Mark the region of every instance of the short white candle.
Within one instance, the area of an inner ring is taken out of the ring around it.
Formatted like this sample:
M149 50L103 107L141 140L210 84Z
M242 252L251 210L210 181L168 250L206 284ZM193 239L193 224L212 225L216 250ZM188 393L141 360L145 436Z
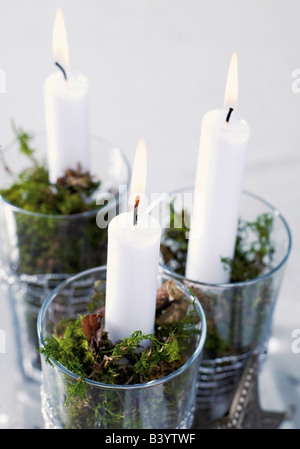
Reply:
M224 105L224 109L209 111L204 117L202 122L196 178L194 189L194 200L186 266L186 277L191 280L208 283L225 283L229 281L230 273L224 269L224 264L220 261L223 257L232 258L234 254L238 222L239 207L242 188L247 148L250 132L247 123L236 114L238 80L237 79L237 57L235 53L232 58L228 74Z
M62 176L67 169L77 169L79 163L84 170L90 170L89 114L89 84L87 79L83 74L69 71L69 61L67 39L64 21L62 13L58 8L54 24L53 35L53 54L55 62L59 65L58 71L49 76L45 81L44 86L45 112L48 150L47 154L48 158L49 179L51 183L56 183L57 179Z
M157 220L142 211L137 207L137 219L135 220L135 210L118 215L110 222L108 230L108 245L105 320L105 328L108 333L109 338L114 344L118 341L128 337L135 331L139 330L146 334L153 333L155 320L157 283L161 229ZM140 179L144 184L146 175L146 149L144 141L140 141L137 148L135 161L140 158L142 163L134 164L132 176L131 197L139 197L144 194L144 188L138 184Z

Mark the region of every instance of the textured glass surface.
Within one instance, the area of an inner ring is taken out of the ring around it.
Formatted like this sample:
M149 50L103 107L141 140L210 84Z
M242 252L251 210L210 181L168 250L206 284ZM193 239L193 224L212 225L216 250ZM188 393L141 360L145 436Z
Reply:
M207 321L207 337L198 376L197 403L198 410L206 414L209 419L218 418L226 413L244 367L252 351L259 351L261 358L266 351L269 338L271 334L273 313L283 277L286 264L291 248L291 237L289 228L284 218L277 209L262 199L248 192L243 192L240 208L240 218L247 222L254 222L259 215L267 213L273 217L273 229L271 235L272 244L275 249L272 268L261 276L253 280L243 282L216 285L198 282L188 279L174 271L174 261L170 261L168 265L164 264L163 257L161 265L162 271L173 276L188 286L192 287L204 310ZM159 220L164 230L170 228L170 202L174 203L175 211L180 214L184 205L185 210L190 214L192 209L192 188L187 188L164 196L150 206L149 212Z
M66 407L65 403L68 385L77 381L78 377L59 364L50 365L45 363L42 356L42 383L41 392L43 417L47 428L97 428L101 429L142 428L188 428L192 426L195 404L196 385L198 369L206 334L206 323L203 311L200 305L196 299L196 308L200 318L198 326L201 330L200 334L194 334L186 345L185 357L187 362L176 371L164 378L146 383L131 385L110 385L88 380L85 401L73 396ZM90 299L95 280L106 280L106 266L98 269L89 270L71 278L59 287L44 303L39 313L38 326L40 344L46 336L50 336L56 324L64 318L83 314ZM176 281L177 285L187 299L191 301L191 308L193 298L185 287ZM158 287L170 278L166 275L159 275L158 282ZM105 293L105 281L102 286Z
M99 191L95 193L95 210L71 215L47 215L34 213L15 207L0 197L1 240L0 257L0 279L10 287L10 294L16 317L16 330L18 335L21 364L26 375L32 378L40 379L40 360L36 350L38 343L36 328L37 314L42 303L52 290L66 278L79 272L106 263L107 251L107 228L101 229L97 226L96 218L103 217L103 222L108 222L119 210L130 180L130 170L126 159L120 149L102 139L92 138L92 168L91 172L101 180ZM114 195L115 200L106 205L100 210L96 203L98 195ZM37 141L41 146L46 145L43 138Z

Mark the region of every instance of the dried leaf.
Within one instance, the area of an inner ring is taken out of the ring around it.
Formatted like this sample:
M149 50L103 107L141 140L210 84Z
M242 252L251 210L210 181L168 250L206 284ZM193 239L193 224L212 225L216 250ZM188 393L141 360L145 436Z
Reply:
M158 314L159 313L164 309L170 305L171 301L178 299L182 297L182 293L176 285L174 281L170 280L166 282L157 290L156 310Z

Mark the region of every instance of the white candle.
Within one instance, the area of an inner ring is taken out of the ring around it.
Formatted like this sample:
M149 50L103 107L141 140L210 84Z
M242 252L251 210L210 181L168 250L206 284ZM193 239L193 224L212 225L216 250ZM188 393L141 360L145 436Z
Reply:
M186 277L192 280L209 283L225 283L229 281L230 273L225 270L221 258L225 257L233 258L234 252L238 221L239 207L246 157L247 146L250 132L247 123L236 114L238 84L237 79L237 57L235 53L232 58L228 74L224 105L224 109L209 111L204 117L202 122L196 178L194 190L194 200L186 267Z
M89 84L87 79L83 74L75 72L69 71L69 61L67 39L64 21L61 10L58 9L54 23L53 36L53 54L55 63L59 64L60 69L48 77L45 81L44 88L45 112L48 150L47 154L48 158L49 179L51 183L55 183L58 177L62 176L67 168L76 169L79 163L86 170L90 170L89 139Z
M155 320L157 283L161 229L157 220L140 210L140 206L135 210L118 215L110 222L108 230L108 246L106 292L105 327L110 339L114 343L128 337L135 331L139 330L146 334L153 333ZM145 183L146 171L146 149L144 141L140 141L137 150L132 174L131 197L140 198L144 193L144 188L139 182ZM139 163L135 162L140 159Z

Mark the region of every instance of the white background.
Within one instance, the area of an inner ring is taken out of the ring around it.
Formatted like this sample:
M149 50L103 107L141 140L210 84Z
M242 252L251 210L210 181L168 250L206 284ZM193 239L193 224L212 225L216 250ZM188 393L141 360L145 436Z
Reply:
M12 140L11 119L24 128L34 132L44 130L43 84L46 77L55 70L51 52L52 27L57 6L62 6L68 33L71 68L84 72L90 81L91 133L107 138L120 146L131 163L139 139L144 136L148 150L148 192L162 192L193 184L194 180L201 119L206 110L222 107L228 66L232 52L236 51L239 58L239 112L251 126L251 132L244 187L261 196L279 208L289 223L293 234L293 248L276 308L269 357L261 376L261 400L264 407L281 410L291 403L300 405L300 355L292 352L292 330L300 327L299 283L300 253L299 229L300 211L300 95L292 91L292 71L300 67L300 0L64 0L60 2L49 0L0 0L0 68L6 72L6 94L0 94L0 143L4 144ZM26 400L22 380L15 373L15 361L9 308L4 292L0 304L0 328L4 329L8 337L6 354L0 354L0 426L22 427L39 426L39 416L34 414L34 403ZM300 428L300 410L292 421L283 426Z

